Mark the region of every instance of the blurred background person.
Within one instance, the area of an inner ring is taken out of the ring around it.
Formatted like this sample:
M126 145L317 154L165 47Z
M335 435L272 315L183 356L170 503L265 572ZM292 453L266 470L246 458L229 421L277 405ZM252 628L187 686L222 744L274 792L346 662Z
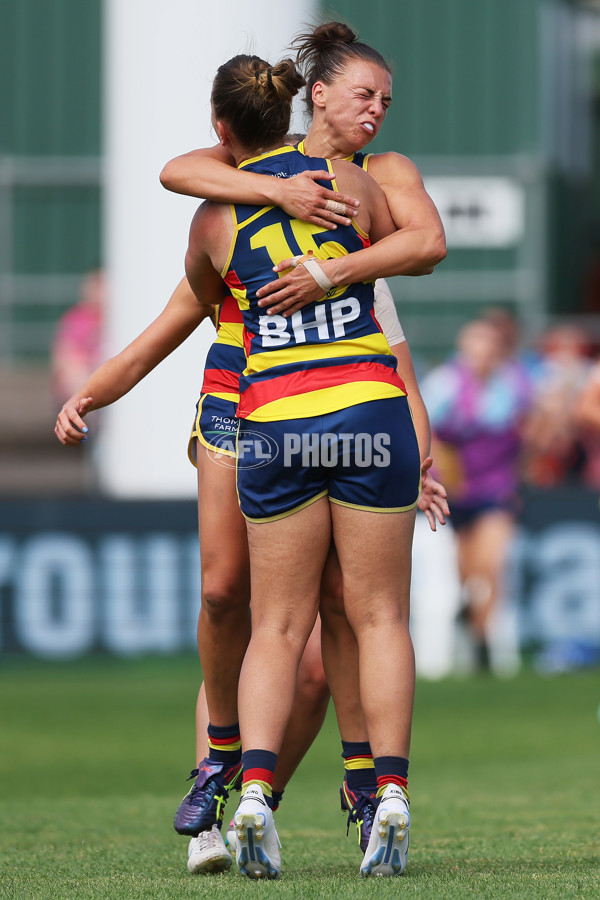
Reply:
M590 340L583 327L562 323L548 328L538 340L539 361L533 372L534 386L532 403L525 430L527 449L524 471L524 478L527 483L536 487L549 488L557 486L569 480L577 480L584 466L584 450L579 440L578 429L574 414L576 398L583 387L591 367L590 355L591 347Z
M445 478L451 513L450 520L456 533L458 570L463 592L464 612L474 647L476 667L487 669L490 665L490 646L493 642L492 628L500 597L502 572L514 530L523 443L523 422L530 404L531 384L524 368L507 357L506 337L494 321L479 317L468 323L458 333L456 356L431 371L423 383L423 395L430 415L434 438L432 451L440 477Z
M60 409L66 397L70 397L100 364L102 355L105 319L107 314L106 273L100 268L88 271L82 278L79 301L66 310L57 321L50 348L50 399L56 411ZM71 472L63 476L71 491L96 494L99 489L99 475L100 453L97 441L89 453L77 455L76 459L70 458ZM99 413L95 411L90 414L95 427L99 425Z
M502 305L491 305L483 308L477 316L495 325L499 332L503 347L503 353L506 363L522 368L533 378L539 366L540 359L539 352L523 340L520 320L513 308Z
M62 314L57 323L51 346L51 370L52 392L58 410L62 407L65 397L71 397L79 387L100 364L102 357L103 330L106 307L106 275L100 268L90 271L82 277L80 301Z
M580 391L574 400L573 418L577 431L577 436L584 453L584 457L581 475L584 485L600 492L600 358L590 368Z

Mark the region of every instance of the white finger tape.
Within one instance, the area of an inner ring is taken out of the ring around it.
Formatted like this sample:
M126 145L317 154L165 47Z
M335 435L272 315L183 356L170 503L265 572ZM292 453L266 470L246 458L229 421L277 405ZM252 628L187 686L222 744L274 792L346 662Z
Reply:
M331 212L336 213L340 215L346 215L346 208L345 204L337 201L331 200L326 201L325 209Z
M335 286L333 284L321 268L317 260L313 258L307 258L301 263L326 294Z

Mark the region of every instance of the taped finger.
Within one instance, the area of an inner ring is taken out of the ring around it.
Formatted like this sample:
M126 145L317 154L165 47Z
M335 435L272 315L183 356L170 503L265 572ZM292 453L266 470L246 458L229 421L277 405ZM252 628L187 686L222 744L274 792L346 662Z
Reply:
M341 215L346 215L346 205L340 202L332 200L327 200L325 206L325 210Z

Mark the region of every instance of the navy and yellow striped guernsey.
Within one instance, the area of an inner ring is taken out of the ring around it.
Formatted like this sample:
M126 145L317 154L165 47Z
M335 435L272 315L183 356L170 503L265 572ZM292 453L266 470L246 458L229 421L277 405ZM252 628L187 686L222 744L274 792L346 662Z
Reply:
M246 365L246 358L243 346L243 318L236 300L228 295L218 309L217 335L207 354L202 391L215 397L235 402L239 402L239 378Z
M312 251L320 259L339 257L370 245L368 236L355 225L341 226L334 232L294 219L279 208L231 204L234 227L228 258L221 274L242 311L247 365L241 378L238 417L258 421L274 421L315 416L368 401L403 396L406 391L396 371L396 360L373 314L373 281L334 288L326 296L288 317L268 314L257 305L256 291L274 278L273 265L286 258ZM332 169L330 161L305 156L295 148L286 146L243 162L240 168L287 179L306 170ZM326 187L337 190L335 180Z

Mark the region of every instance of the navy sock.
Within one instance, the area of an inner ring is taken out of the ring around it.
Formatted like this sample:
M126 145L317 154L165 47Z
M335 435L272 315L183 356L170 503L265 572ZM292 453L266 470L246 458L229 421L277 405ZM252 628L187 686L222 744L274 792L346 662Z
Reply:
M273 803L272 790L273 776L277 761L277 756L274 752L263 750L249 750L242 753L243 773L243 791L247 784L253 782L259 785L268 804L272 808Z
M209 723L208 730L209 760L223 763L228 766L238 764L241 759L241 741L240 736L239 725L237 722L229 726L215 726Z
M342 741L342 756L345 762L345 780L350 790L377 791L377 785L372 754L369 742L354 742Z
M379 757L374 759L375 770L377 778L378 797L381 795L388 784L395 784L401 787L406 791L407 784L409 763L408 759L400 757L388 756L390 757Z

